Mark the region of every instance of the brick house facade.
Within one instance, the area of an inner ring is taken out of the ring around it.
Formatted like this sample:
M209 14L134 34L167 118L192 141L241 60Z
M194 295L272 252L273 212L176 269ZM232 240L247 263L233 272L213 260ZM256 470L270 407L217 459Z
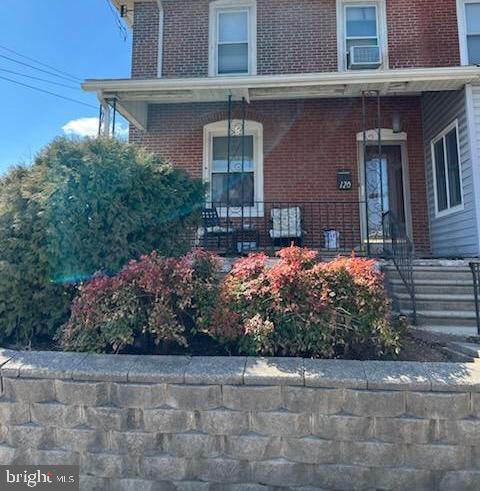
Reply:
M396 211L419 256L480 255L478 216L480 210L468 208L470 177L474 183L478 165L471 150L471 125L467 109L469 88L480 80L480 70L463 60L460 20L464 0L177 0L148 1L118 0L117 5L125 4L133 32L132 79L123 80L86 81L84 88L97 91L105 108L115 99L115 107L131 122L130 141L143 146L208 184L212 197L215 167L223 165L212 146L215 138L222 139L217 127L209 137L209 126L223 123L226 137L230 96L231 122L244 120L261 127L261 161L261 182L256 167L252 183L255 201L294 203L306 202L357 203L349 213L353 239L344 248L359 248L368 239L369 217L364 215L363 201L373 202L372 207L381 205L381 213ZM370 166L386 174L380 192L370 190ZM344 215L322 221L321 226L336 229L345 236L341 223ZM351 189L339 189L339 171L350 171ZM474 246L464 246L460 234L474 236ZM464 223L470 219L471 227L450 227L449 222ZM274 212L262 207L262 215ZM316 247L326 248L321 238ZM382 159L373 153L378 146Z

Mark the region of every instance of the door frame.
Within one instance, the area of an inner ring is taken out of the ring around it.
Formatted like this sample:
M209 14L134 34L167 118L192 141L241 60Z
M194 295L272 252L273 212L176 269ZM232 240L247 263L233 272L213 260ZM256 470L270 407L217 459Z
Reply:
M407 137L407 132L394 133L392 129L384 129L381 132L382 146L399 146L401 153L403 195L405 211L406 232L414 244L413 237L412 214L408 156ZM362 245L367 244L366 223L366 211L365 204L366 200L365 187L364 159L363 142L363 132L358 132L357 137L358 167L359 182L358 182L360 206L360 214L361 236ZM378 129L371 129L366 132L367 145L373 146L377 145L378 137Z

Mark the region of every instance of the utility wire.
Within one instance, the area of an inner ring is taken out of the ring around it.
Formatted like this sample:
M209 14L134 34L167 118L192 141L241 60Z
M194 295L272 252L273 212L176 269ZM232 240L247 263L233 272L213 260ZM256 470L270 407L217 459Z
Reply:
M56 72L67 76L72 79L80 82L82 80L81 79L64 71L58 69L52 66L39 61L35 59L22 54L12 49L2 45L0 45L0 49L2 49L23 58L33 62L37 64L50 69Z
M106 1L115 20L117 26L124 41L126 41L128 36L128 33L125 27L122 23L118 16L118 14L111 2L111 0L106 0Z
M5 80L18 85L38 91L59 98L72 102L76 103L92 108L97 109L97 107L91 104L71 98L52 92L33 86L14 80L6 77L0 76L0 79Z
M80 87L66 84L59 82L42 78L33 76L19 72L6 69L0 67L0 71L28 78L39 81L56 85L74 90L81 90Z
M26 66L33 69L65 80L76 83L78 81L77 80L70 78L68 78L50 71L45 70L34 66L29 64L4 55L0 54L0 58L4 58L5 59L21 65Z

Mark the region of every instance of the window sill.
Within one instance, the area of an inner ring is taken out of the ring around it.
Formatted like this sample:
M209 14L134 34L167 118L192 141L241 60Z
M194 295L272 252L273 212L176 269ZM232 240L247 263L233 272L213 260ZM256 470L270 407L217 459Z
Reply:
M440 211L440 212L436 211L435 214L435 219L439 219L447 217L451 215L453 215L460 212L464 210L464 204L462 203L461 205L457 205L457 206Z

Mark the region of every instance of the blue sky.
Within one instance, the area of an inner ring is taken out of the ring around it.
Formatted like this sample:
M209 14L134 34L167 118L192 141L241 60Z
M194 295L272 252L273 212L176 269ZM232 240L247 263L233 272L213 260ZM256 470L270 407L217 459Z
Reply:
M106 0L0 0L0 16L2 26L0 30L0 45L69 73L81 79L90 78L128 78L130 73L131 35L125 42ZM69 123L70 132L81 134L91 128L91 121L77 121L83 118L93 118L98 116L97 101L95 95L30 79L2 71L10 70L71 85L72 83L12 62L0 56L0 77L7 77L91 104L95 109L66 101L19 86L0 78L0 97L2 110L0 120L0 175L12 164L31 162L37 151L57 135L65 134L63 127ZM31 64L33 63L0 48L0 54Z

